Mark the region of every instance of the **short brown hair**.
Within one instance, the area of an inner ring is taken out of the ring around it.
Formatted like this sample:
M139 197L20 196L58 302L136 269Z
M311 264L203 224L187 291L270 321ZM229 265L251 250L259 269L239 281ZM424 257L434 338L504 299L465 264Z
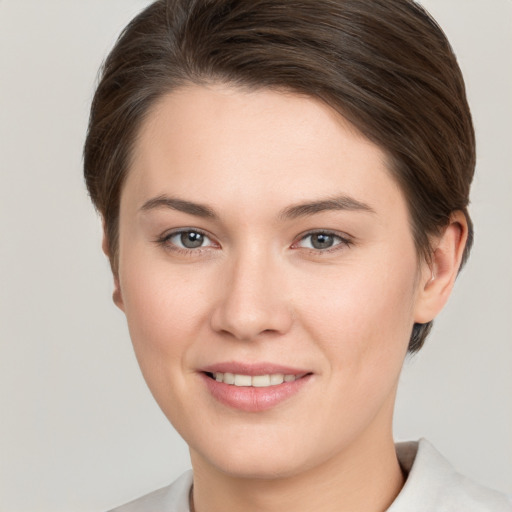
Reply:
M467 209L475 162L475 138L462 75L450 45L441 29L425 10L412 0L158 0L145 9L125 28L105 62L92 104L88 132L84 150L84 174L92 201L104 219L112 269L117 274L118 228L120 196L138 131L144 118L158 99L181 85L221 82L252 88L271 88L296 92L320 99L342 115L389 156L391 172L399 184L407 200L415 243L419 255L428 259L431 252L429 239L447 225L452 212L459 210L465 214L470 229L463 261L467 258L472 241L473 228ZM421 347L431 327L431 323L414 325L409 347L412 353Z

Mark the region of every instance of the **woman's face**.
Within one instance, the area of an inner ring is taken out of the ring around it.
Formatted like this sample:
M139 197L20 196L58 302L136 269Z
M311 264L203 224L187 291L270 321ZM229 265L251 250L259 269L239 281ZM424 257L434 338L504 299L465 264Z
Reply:
M414 322L421 307L420 284L426 274L425 265L418 263L404 197L388 171L384 153L323 104L311 98L263 90L250 92L234 88L189 86L169 94L158 103L142 127L121 201L119 278L116 303L125 311L135 351L145 378L160 407L190 446L193 461L232 474L249 476L290 475L346 455L354 446L375 446L391 436L391 417L397 382Z

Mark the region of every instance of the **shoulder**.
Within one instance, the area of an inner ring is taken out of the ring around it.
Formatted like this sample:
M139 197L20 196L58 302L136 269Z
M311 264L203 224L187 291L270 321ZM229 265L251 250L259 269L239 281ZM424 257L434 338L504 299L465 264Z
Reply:
M459 474L441 454L427 441L423 439L417 442L400 443L396 445L397 455L403 469L408 475L405 485L388 512L430 512L434 511L445 512L459 512L463 510L467 512L512 512L512 502L503 494L482 486Z
M189 494L193 481L192 470L186 472L170 485L154 491L128 503L111 510L110 512L151 512L155 511L164 512L189 512Z

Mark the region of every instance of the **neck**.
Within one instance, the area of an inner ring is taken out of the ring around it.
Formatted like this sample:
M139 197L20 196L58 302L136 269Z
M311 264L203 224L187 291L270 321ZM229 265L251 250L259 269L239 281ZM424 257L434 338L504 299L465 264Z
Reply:
M345 512L357 510L363 512L382 512L388 508L400 491L404 483L404 478L397 459L391 432L389 432L384 441L381 437L371 442L366 439L355 442L346 450L321 464L291 476L270 478L249 478L233 476L217 470L200 461L192 453L192 460L194 468L194 482L192 512L231 512L243 510L247 512L281 512L286 511Z

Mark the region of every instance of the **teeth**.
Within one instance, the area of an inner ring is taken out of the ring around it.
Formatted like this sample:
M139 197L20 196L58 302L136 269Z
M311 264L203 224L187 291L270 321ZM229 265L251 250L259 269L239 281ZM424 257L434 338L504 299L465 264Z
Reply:
M252 386L255 387L265 387L270 386L271 381L270 376L271 375L263 375L259 376L253 376L252 379Z
M284 375L282 374L274 374L270 375L270 385L278 385L283 383L284 379Z
M265 387L279 385L285 382L291 382L295 381L297 377L295 375L273 374L267 374L254 376L239 374L215 372L213 375L216 381L241 387Z
M248 375L245 375L235 374L234 378L234 382L235 386L243 387L247 387L252 385L252 377Z
M225 373L222 379L222 373L219 373L215 375L220 375L220 381L225 383L228 384L235 384L235 375L231 373Z

